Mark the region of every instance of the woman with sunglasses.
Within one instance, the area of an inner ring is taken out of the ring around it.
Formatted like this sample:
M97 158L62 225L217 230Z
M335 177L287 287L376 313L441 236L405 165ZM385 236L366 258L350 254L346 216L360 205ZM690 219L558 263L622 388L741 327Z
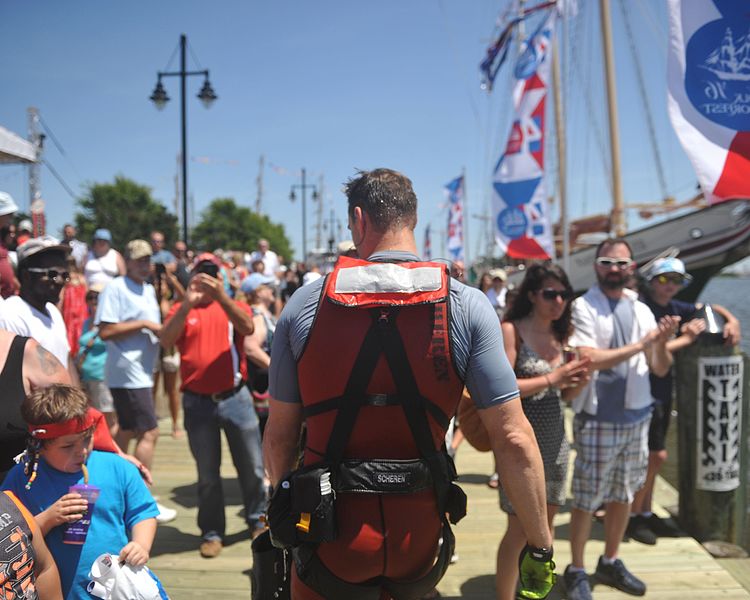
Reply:
M678 530L652 512L652 496L656 477L667 458L667 452L665 443L672 407L672 370L664 378L650 373L651 392L655 401L648 436L649 459L645 485L635 494L631 510L631 514L625 534L639 542L651 545L656 544L658 537L672 537L679 534ZM648 273L648 281L641 291L640 300L650 308L657 321L668 314L681 317L680 335L666 343L669 352L675 352L693 343L705 328L704 319L695 319L696 313L703 305L674 299L675 295L689 285L693 278L686 272L684 263L676 258L667 257L656 260ZM724 336L727 345L737 345L740 340L740 323L732 313L720 305L711 304L712 310L725 319Z
M516 373L524 411L534 429L544 464L549 525L554 539L553 517L565 501L569 446L565 435L562 400L570 400L589 379L588 367L589 359L565 361L563 349L572 331L570 302L574 295L566 273L556 265L535 264L528 268L515 300L508 308L501 326L507 356ZM508 515L508 527L498 549L496 579L497 599L502 600L515 599L518 557L524 546L526 537L509 501L501 489L501 507Z

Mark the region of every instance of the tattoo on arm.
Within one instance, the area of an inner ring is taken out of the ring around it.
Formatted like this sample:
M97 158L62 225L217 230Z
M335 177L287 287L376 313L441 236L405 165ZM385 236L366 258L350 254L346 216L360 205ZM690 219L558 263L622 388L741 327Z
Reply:
M46 375L53 375L59 371L61 366L59 362L53 354L40 345L37 345L37 356L42 372Z

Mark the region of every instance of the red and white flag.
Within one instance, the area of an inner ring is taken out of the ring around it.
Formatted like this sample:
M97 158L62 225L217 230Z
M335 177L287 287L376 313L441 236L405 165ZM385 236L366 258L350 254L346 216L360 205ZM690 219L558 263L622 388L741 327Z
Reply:
M732 0L668 0L670 25L668 68L668 108L672 124L695 170L706 198L711 203L737 198L750 198L750 13L747 2Z

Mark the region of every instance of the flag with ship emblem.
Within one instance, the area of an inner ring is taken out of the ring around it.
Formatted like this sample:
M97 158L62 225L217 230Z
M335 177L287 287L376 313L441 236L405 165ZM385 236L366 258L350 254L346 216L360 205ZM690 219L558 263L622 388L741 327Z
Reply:
M451 260L464 260L463 222L464 180L463 174L447 184L445 188L449 198L447 240L447 245Z
M524 43L514 70L515 81L514 94L515 115L506 147L494 171L493 184L493 215L497 244L510 257L520 259L547 259L553 257L553 242L549 219L544 164L545 109L548 84L550 79L551 49L556 14L553 9L546 18Z
M732 0L668 0L670 27L668 67L668 108L672 124L693 166L706 199L711 203L737 198L750 198L750 87L750 13L747 2Z

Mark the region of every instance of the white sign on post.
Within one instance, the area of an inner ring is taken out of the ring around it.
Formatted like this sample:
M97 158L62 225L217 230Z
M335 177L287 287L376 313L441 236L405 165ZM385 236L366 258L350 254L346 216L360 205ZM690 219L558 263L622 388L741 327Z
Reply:
M739 356L699 357L698 364L697 447L697 456L696 489L709 491L731 491L740 486L740 465L743 365L743 357Z

